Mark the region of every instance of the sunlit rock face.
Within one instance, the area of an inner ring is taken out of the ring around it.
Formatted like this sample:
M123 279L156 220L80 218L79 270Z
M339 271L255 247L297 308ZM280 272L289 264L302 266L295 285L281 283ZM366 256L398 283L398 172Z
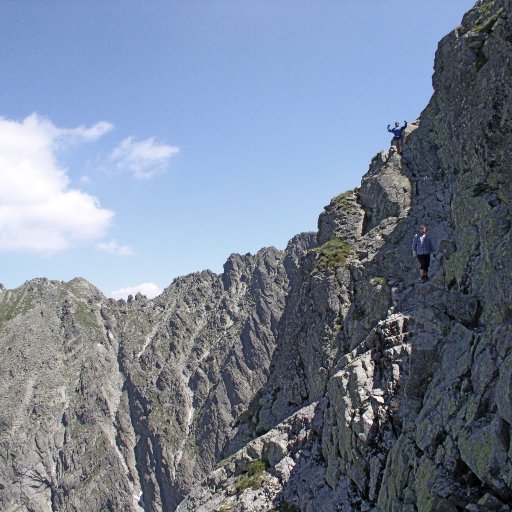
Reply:
M512 263L510 255L512 197L509 158L512 153L512 39L511 4L504 1L482 1L464 17L462 25L441 41L436 57L433 98L417 122L410 125L402 157L393 151L376 154L358 189L336 196L319 218L318 247L304 262L298 283L293 284L282 321L270 374L251 419L237 429L256 438L234 454L181 504L180 510L266 510L424 510L508 510L512 499L512 464L510 459L512 355ZM429 283L419 284L418 263L412 256L411 240L425 222L437 248L431 267ZM269 464L259 483L240 492L239 487L254 461L261 459Z
M440 42L436 57L433 97L419 119L408 127L402 156L392 150L375 155L358 189L337 195L319 216L318 233L298 235L285 250L263 249L255 255L231 255L221 275L206 271L177 279L156 299L109 300L83 279L64 283L36 279L15 290L0 289L0 506L1 510L244 511L506 511L512 502L512 467L510 448L512 417L512 276L511 240L512 70L512 5L507 0L479 1L457 28ZM428 283L419 283L418 265L410 245L421 224L426 224L436 247Z

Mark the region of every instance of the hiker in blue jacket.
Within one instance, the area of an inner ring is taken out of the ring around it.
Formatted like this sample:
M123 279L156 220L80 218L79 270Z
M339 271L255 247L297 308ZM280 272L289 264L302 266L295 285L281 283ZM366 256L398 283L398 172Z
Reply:
M426 282L429 280L428 275L428 270L430 263L430 255L435 251L431 240L427 233L427 229L426 225L422 225L420 229L420 234L415 234L412 245L413 256L419 260L420 264L420 278L422 282Z
M407 121L404 121L404 126L400 127L398 121L396 120L394 128L390 128L389 124L387 127L388 132L393 133L393 137L391 141L391 146L396 146L398 154L402 154L403 146L403 133L407 125Z

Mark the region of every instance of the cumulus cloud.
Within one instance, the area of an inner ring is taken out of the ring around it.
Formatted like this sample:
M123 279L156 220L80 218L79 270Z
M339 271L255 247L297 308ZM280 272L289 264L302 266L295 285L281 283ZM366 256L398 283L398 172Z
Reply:
M132 137L128 137L121 142L110 154L110 160L116 163L118 170L132 173L134 177L141 179L146 179L151 177L166 170L171 157L179 152L179 148L173 146L157 144L153 138L151 138L139 141L135 141Z
M107 243L99 243L95 246L99 249L110 254L113 254L123 256L130 256L134 254L133 250L131 246L125 245L123 246L118 244L117 240L114 239Z
M156 284L151 282L147 282L134 286L130 287L122 288L116 291L111 291L110 297L116 299L126 299L130 295L134 296L139 292L144 295L148 298L153 298L162 293L162 289Z
M79 190L70 188L70 183L65 170L59 166L56 157L57 147L70 141L95 140L113 128L111 124L104 122L98 123L88 128L83 126L72 129L61 129L35 113L20 122L0 118L0 251L19 251L51 253L63 250L78 242L96 240L104 236L114 213L101 207L96 198Z

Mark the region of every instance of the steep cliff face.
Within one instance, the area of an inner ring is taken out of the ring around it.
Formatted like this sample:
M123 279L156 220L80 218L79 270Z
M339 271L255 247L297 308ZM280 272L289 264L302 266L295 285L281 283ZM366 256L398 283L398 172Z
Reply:
M512 289L511 226L512 184L509 159L512 152L512 5L507 0L479 1L464 18L461 26L441 41L435 58L434 95L418 121L409 127L403 155L383 152L374 157L358 189L336 196L320 215L318 233L296 236L285 251L266 249L253 256L230 256L222 275L205 272L179 278L154 301L138 296L124 303L108 300L82 279L63 284L37 279L14 291L0 289L0 506L1 510L290 511L407 511L508 510L512 500L511 428L512 424ZM411 239L424 222L439 250L432 263L429 283L419 284L417 261L412 257Z
M401 510L405 511L508 510L512 500L511 422L512 268L510 255L512 182L510 177L512 81L512 5L505 1L480 1L464 18L461 26L441 41L436 57L433 98L408 136L403 156L384 152L375 157L358 190L336 197L319 219L319 247L304 262L296 296L293 291L281 324L291 327L280 332L271 374L250 422L243 427L257 437L219 466L180 506L178 510ZM411 240L421 224L426 222L439 250L432 264L430 283L418 283L418 263L411 257ZM334 246L343 258L324 258ZM261 459L268 465L255 476L255 468Z

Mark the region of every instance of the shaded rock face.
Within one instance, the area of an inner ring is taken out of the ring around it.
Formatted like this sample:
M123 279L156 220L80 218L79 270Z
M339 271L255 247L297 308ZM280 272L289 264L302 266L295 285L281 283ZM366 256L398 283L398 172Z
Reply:
M150 302L139 295L126 303L109 301L83 280L62 284L37 279L12 292L0 287L0 406L0 503L2 510L300 511L506 511L512 502L512 465L510 447L512 419L512 263L510 254L512 187L509 159L512 152L512 4L505 0L479 1L457 29L440 42L436 57L433 97L418 121L409 127L402 157L392 151L377 154L358 188L335 197L320 216L318 233L295 237L284 252L266 248L254 256L230 256L222 275L204 272L178 279L159 297ZM411 240L425 222L438 251L432 262L428 284L418 283L418 262L412 257Z

